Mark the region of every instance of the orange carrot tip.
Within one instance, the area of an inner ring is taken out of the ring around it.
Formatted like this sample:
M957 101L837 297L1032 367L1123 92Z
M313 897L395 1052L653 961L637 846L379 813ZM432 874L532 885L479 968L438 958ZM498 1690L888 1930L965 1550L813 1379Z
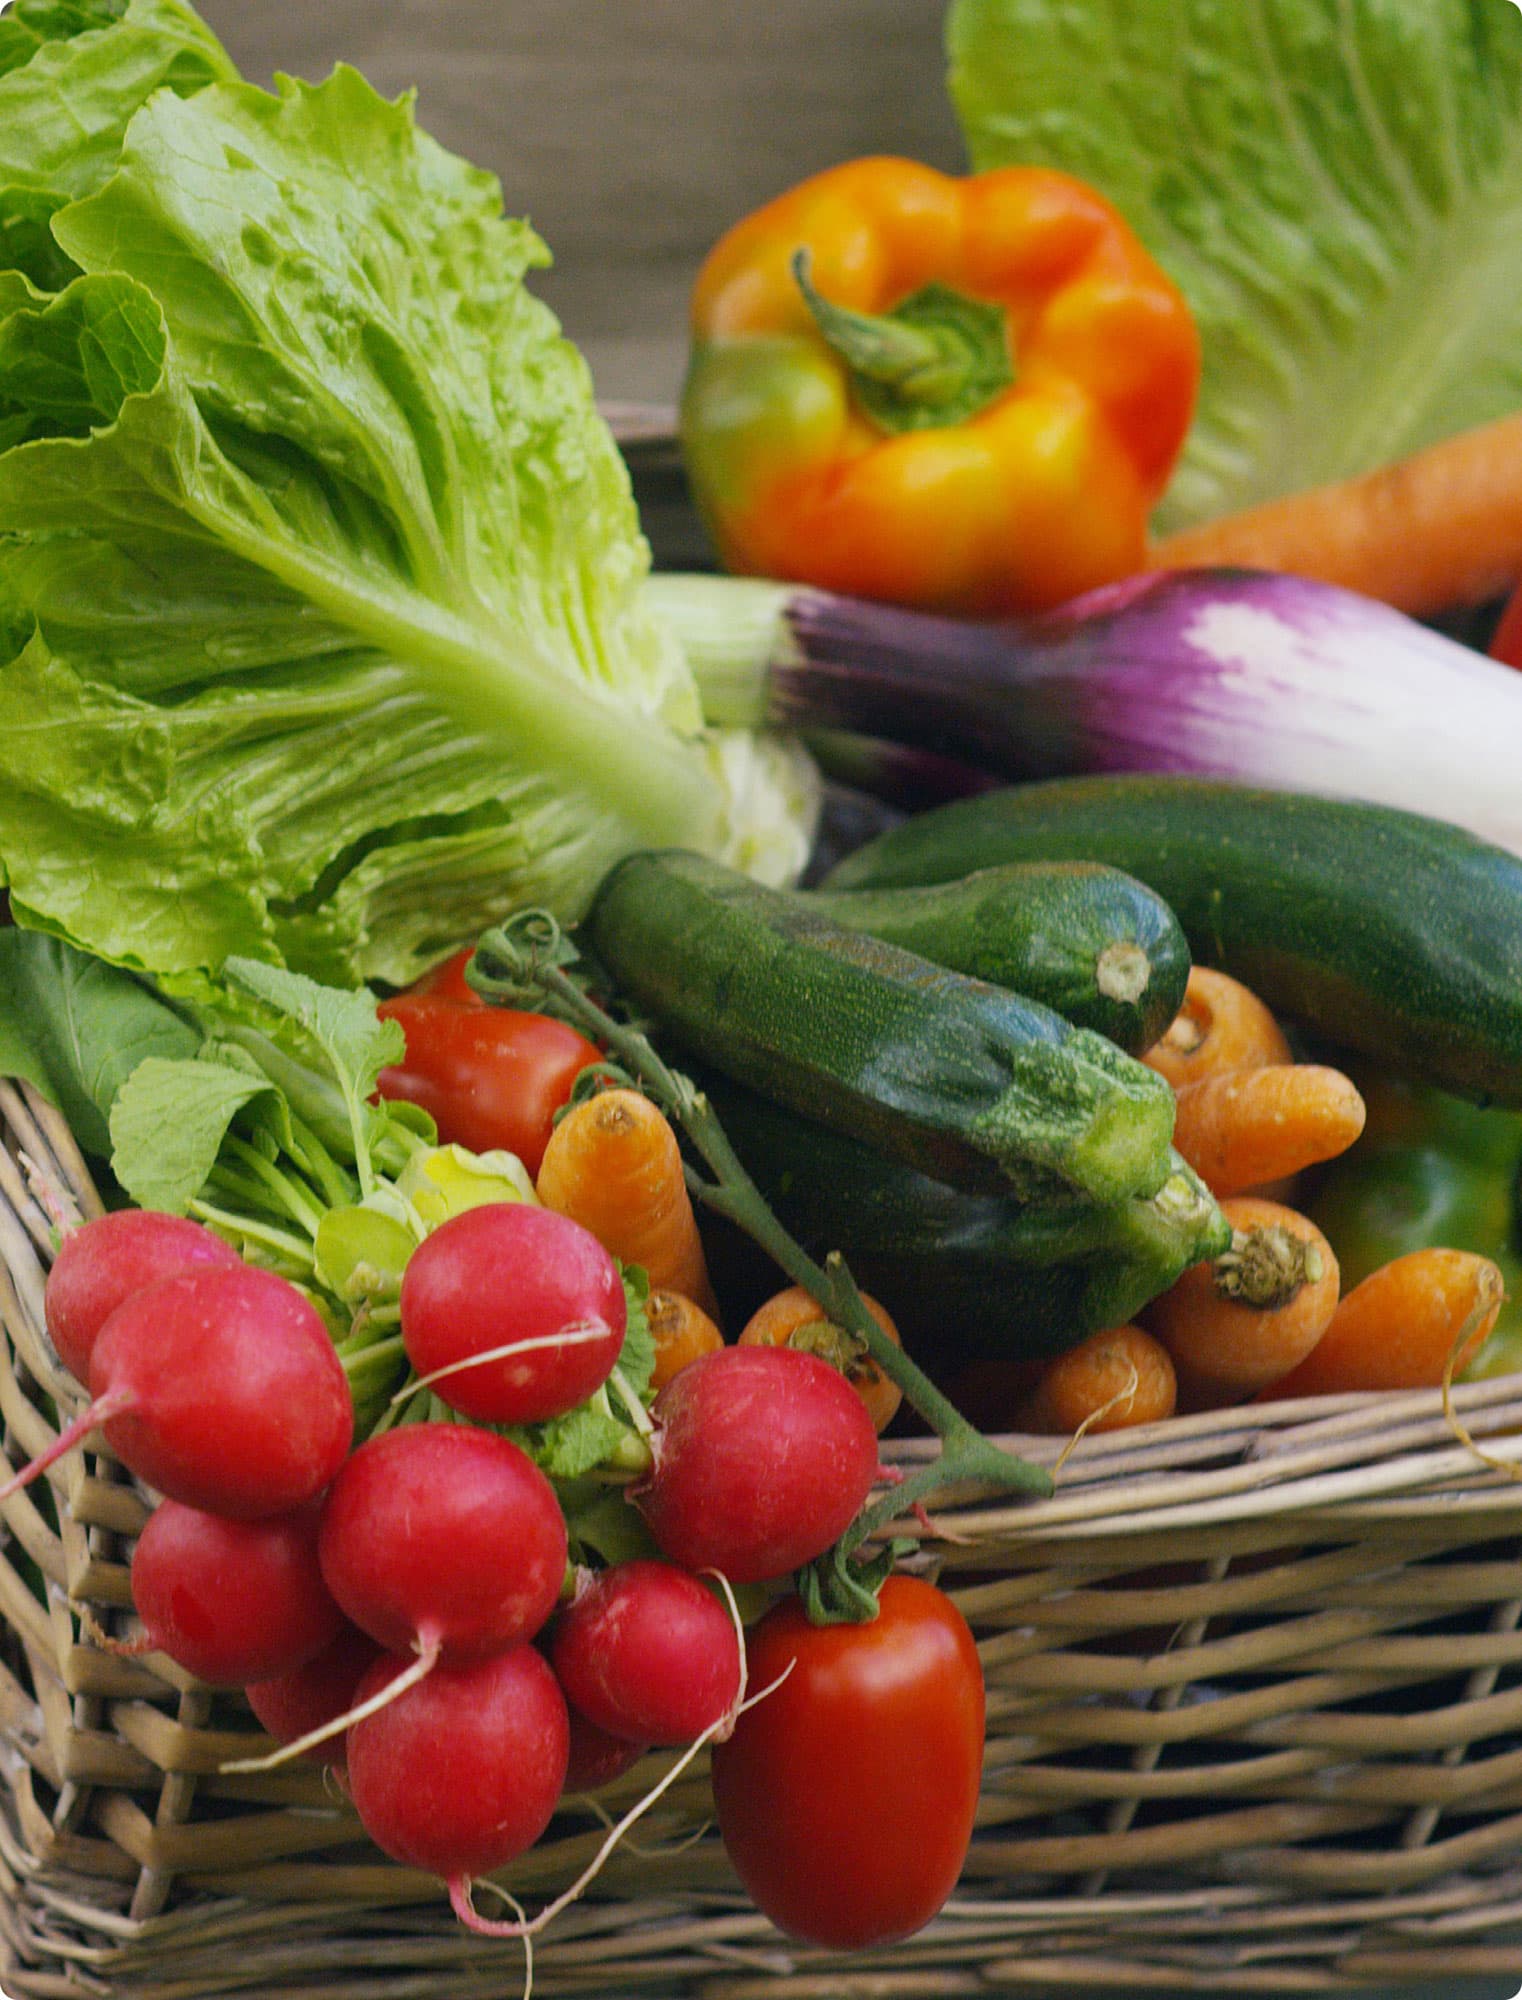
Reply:
M1522 451L1522 413L1511 412L1352 479L1302 490L1167 536L1153 549L1154 568L1226 567L1276 571L1343 587L1421 618L1486 602L1509 590L1522 572L1522 484L1516 471Z
M1189 972L1183 1005L1164 1034L1141 1059L1179 1089L1204 1077L1229 1071L1291 1062L1291 1048L1272 1011L1249 988L1229 974L1197 964Z
M688 1363L725 1345L723 1334L713 1318L691 1300L669 1288L652 1289L645 1301L645 1319L655 1350L651 1387L658 1391Z
M1341 1300L1320 1343L1272 1391L1280 1399L1346 1392L1439 1387L1470 1360L1494 1325L1505 1295L1502 1273L1492 1261L1475 1253L1431 1246L1397 1257L1368 1275Z
M1341 1071L1318 1063L1287 1063L1220 1073L1178 1089L1174 1145L1219 1199L1293 1177L1306 1168L1333 1159L1353 1144L1365 1127L1365 1106L1357 1087Z
M1060 1435L1108 1431L1165 1420L1176 1408L1177 1380L1173 1361L1161 1342L1141 1328L1130 1324L1094 1333L1047 1364L1026 1409L1022 1427L1039 1434Z
M536 1185L542 1203L583 1225L621 1262L642 1266L653 1289L675 1290L716 1319L718 1313L675 1131L659 1107L635 1090L614 1087L574 1105L556 1124L545 1150Z

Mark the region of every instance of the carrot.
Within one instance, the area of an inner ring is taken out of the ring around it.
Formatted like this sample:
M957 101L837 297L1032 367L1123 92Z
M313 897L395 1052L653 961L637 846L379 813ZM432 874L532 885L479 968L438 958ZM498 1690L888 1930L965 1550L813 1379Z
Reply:
M1342 1298L1321 1341L1299 1365L1269 1391L1275 1399L1353 1391L1439 1387L1449 1369L1456 1374L1473 1355L1494 1324L1505 1295L1502 1274L1493 1261L1473 1253L1430 1246L1398 1257L1372 1272Z
M691 1300L670 1288L652 1289L645 1302L645 1319L656 1350L651 1386L658 1391L683 1367L705 1353L715 1351L725 1344L722 1332L713 1319Z
M1063 1435L1084 1429L1106 1431L1163 1420L1173 1413L1178 1396L1174 1362L1161 1342L1138 1326L1127 1325L1094 1333L1047 1365L1024 1414L1023 1428L1039 1434Z
M786 1346L818 1354L840 1370L858 1391L880 1434L899 1408L902 1393L897 1385L885 1374L858 1337L832 1321L805 1289L794 1285L772 1296L757 1309L739 1335L739 1346ZM880 1328L895 1345L902 1345L898 1329L883 1305L864 1292L861 1299Z
M1245 1401L1298 1366L1323 1337L1338 1301L1339 1271L1333 1250L1318 1227L1300 1212L1261 1197L1241 1195L1224 1199L1219 1205L1233 1228L1233 1243L1219 1258L1192 1267L1145 1310L1143 1322L1168 1350L1178 1372L1180 1405L1198 1410Z
M1240 981L1216 969L1195 965L1190 970L1183 1005L1166 1032L1141 1059L1179 1089L1210 1075L1292 1061L1292 1051L1271 1010Z
M1349 588L1420 618L1491 600L1510 589L1522 572L1522 412L1467 430L1358 478L1303 490L1165 537L1152 549L1152 568L1239 567L1284 571Z
M675 1132L659 1108L635 1090L615 1087L576 1104L557 1122L546 1147L535 1186L542 1203L581 1224L622 1262L643 1266L653 1289L674 1289L716 1318L717 1310Z
M1183 1087L1176 1092L1175 1147L1219 1198L1273 1183L1341 1154L1359 1137L1365 1122L1364 1102L1352 1081L1337 1069L1310 1063L1288 1063L1221 1073Z

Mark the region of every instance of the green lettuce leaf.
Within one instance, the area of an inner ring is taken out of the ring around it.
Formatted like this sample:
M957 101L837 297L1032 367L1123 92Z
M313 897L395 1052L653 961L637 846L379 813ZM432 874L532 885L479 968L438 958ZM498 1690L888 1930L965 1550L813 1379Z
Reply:
M953 0L947 27L950 89L975 168L1030 161L1062 168L1092 183L1113 200L1190 299L1203 338L1204 370L1196 422L1157 525L1177 527L1315 483L1350 477L1522 404L1522 12L1512 0L1230 0Z
M76 272L48 230L51 218L63 205L102 186L117 164L123 137L132 115L161 87L183 95L236 75L230 60L205 25L177 0L16 0L0 16L0 265L23 271L45 288L55 288Z
M687 661L639 595L649 561L623 462L596 410L586 365L524 282L548 257L529 225L503 216L499 186L418 131L409 100L388 103L343 68L318 87L283 79L275 96L239 84L154 94L132 120L111 179L52 216L52 236L82 274L52 298L0 296L0 422L29 426L0 462L0 874L18 918L196 995L233 954L284 962L328 983L405 982L451 945L526 901L575 917L612 860L633 846L673 842L733 850L769 815L790 826L789 863L801 866L811 829L782 785L739 783L702 725Z

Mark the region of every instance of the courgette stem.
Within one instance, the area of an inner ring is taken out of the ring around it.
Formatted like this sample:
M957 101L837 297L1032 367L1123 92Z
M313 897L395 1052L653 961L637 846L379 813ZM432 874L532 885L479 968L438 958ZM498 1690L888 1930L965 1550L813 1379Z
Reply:
M527 911L481 937L467 971L468 981L487 1001L502 1005L544 1004L606 1048L682 1130L712 1178L688 1169L689 1187L704 1204L744 1230L837 1321L855 1335L943 1442L940 1458L916 1472L860 1518L862 1531L874 1533L918 1504L930 1492L954 1484L987 1484L1002 1491L1045 1497L1053 1490L1049 1472L996 1446L970 1423L902 1350L885 1336L866 1306L842 1256L833 1252L821 1263L810 1257L778 1220L736 1154L706 1097L687 1077L669 1067L641 1032L619 1021L593 1000L567 968L576 956L547 912ZM863 1535L852 1529L849 1543L854 1547Z

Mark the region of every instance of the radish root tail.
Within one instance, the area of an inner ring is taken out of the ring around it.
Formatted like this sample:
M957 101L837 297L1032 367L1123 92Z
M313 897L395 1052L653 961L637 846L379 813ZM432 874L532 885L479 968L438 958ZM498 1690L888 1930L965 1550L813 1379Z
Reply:
M441 1643L436 1638L420 1643L414 1662L368 1700L302 1736L281 1745L277 1750L261 1757L232 1760L218 1767L225 1774L262 1772L278 1767L344 1732L352 1725L378 1712L424 1679L438 1663L441 1653Z
M482 1918L474 1909L469 1881L449 1883L451 1905L462 1924L484 1936L529 1939L544 1930L551 1921L585 1892L632 1827L659 1801L709 1743L731 1734L739 1714L773 1694L792 1673L794 1662L757 1694L749 1695L742 1622L731 1586L720 1571L708 1570L701 1572L716 1577L724 1594L740 1640L740 1676L735 1698L727 1710L695 1738L655 1784L611 1828L581 1876L533 1917L506 1924Z

